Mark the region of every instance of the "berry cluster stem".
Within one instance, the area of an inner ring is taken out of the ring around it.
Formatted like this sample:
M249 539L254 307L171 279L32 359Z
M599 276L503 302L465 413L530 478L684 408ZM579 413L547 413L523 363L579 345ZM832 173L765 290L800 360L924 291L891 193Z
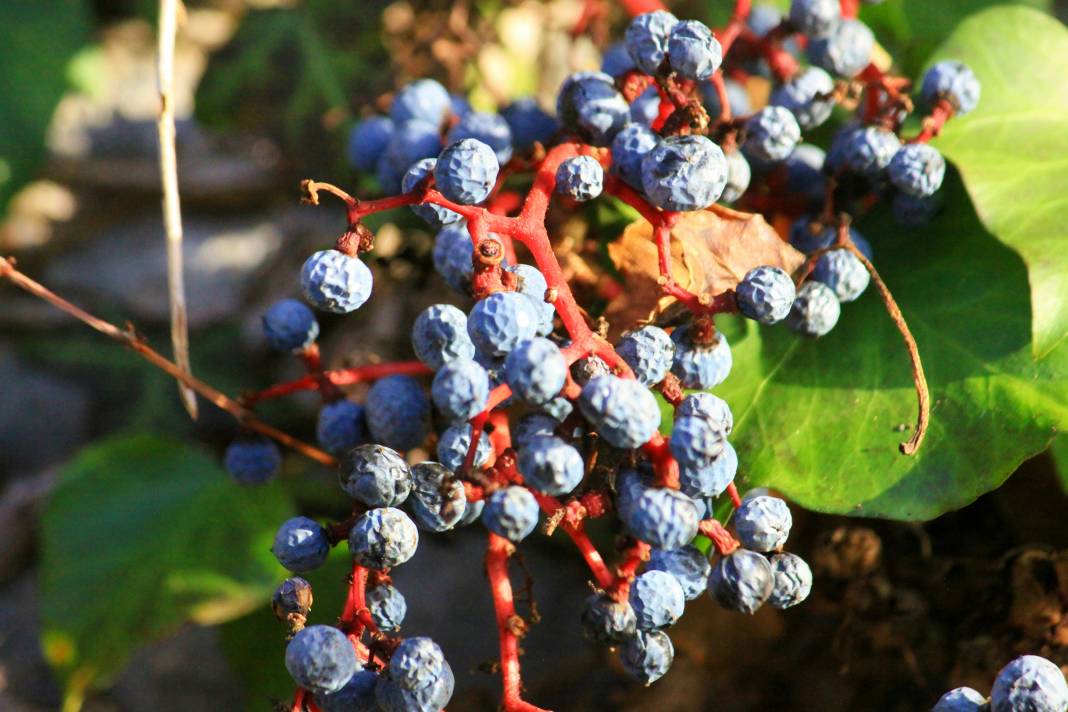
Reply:
M484 566L489 579L497 623L500 651L500 668L503 690L502 709L506 712L548 712L522 700L522 684L519 657L519 642L525 623L516 614L512 587L508 572L508 560L515 550L514 546L506 539L490 532Z

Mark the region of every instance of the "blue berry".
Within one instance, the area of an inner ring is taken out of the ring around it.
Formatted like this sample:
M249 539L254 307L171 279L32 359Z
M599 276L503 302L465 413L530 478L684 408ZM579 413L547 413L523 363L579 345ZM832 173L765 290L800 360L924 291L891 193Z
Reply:
M582 390L579 403L582 413L607 443L620 449L631 449L639 447L651 438L660 425L661 415L655 398L650 391L635 380L624 379L609 375L591 379Z
M520 343L534 337L540 320L538 312L528 296L515 292L496 292L477 302L470 312L468 320L468 332L477 349L488 355L499 357L505 356Z
M403 503L410 493L412 483L410 469L402 456L390 448L375 444L365 444L354 448L346 454L339 468L339 482L342 489L347 495L371 507L395 507Z
M834 81L824 70L817 67L807 67L773 92L770 99L771 104L785 108L792 112L801 130L809 130L820 126L830 118L834 105Z
M980 693L972 688L966 687L958 687L944 694L930 712L980 712L985 709L986 698Z
M700 461L690 465L680 465L680 491L692 498L703 498L717 496L723 493L734 480L738 467L738 459L736 451L729 442L723 440L723 448L720 454L709 460Z
M632 535L655 548L666 549L675 549L689 544L697 534L699 521L697 507L689 497L675 490L659 488L648 488L642 490L621 515L628 530Z
M497 157L489 146L479 140L467 138L450 144L441 152L434 169L436 187L444 197L456 203L471 205L481 203L488 197L494 186L499 172L499 165Z
M413 489L407 503L417 526L431 532L442 532L453 528L462 518L466 505L466 497L463 485L459 480L454 478L453 473L442 464L434 462L423 462L412 467Z
M571 369L572 377L577 384L584 387L591 380L595 377L612 374L612 371L604 360L597 356L593 355L582 357L573 363Z
M744 501L735 513L734 522L738 538L744 547L753 551L770 552L781 548L787 540L792 524L792 516L786 502L780 498L769 496L757 496Z
M282 465L282 455L276 444L265 436L242 436L233 441L227 448L224 455L224 466L232 478L241 485L259 485L267 482L277 475Z
M482 521L486 528L498 535L514 542L518 542L530 535L536 528L539 516L539 506L534 496L525 487L509 486L497 490L489 497L481 517Z
M991 712L1064 712L1068 707L1068 686L1060 668L1049 660L1035 655L1024 655L1013 660L999 672L992 688L990 702Z
M557 115L563 125L598 146L607 145L618 131L624 127L630 117L630 106L616 88L611 77L599 72L579 72L569 76L562 84L557 99Z
M770 562L774 575L773 590L768 600L769 604L778 609L785 609L803 602L810 593L813 579L811 570L807 563L800 557L791 553L780 553L771 557Z
M644 157L641 170L643 188L652 203L663 210L678 211L689 211L703 209L720 199L727 182L728 167L726 157L718 146L706 137L699 135L666 137Z
M573 411L573 406L567 398L561 395L553 398L539 406L539 412L549 416L557 422L562 423Z
M340 314L352 312L366 302L371 293L373 280L371 272L363 262L356 257L331 249L316 252L305 261L301 273L301 284L305 296L312 305L321 310Z
M264 314L262 320L266 340L273 349L284 352L300 352L314 343L319 334L319 327L313 312L305 304L293 299L283 299L273 304Z
M544 145L548 145L559 128L556 119L543 110L533 98L524 98L517 100L500 111L501 115L507 123L512 135L512 140L515 148L521 151L529 150L536 142Z
M442 147L440 134L437 126L423 121L413 120L397 125L385 152L380 159L378 169L379 178L384 191L391 193L398 192L402 185L402 179L410 167L419 160L438 156Z
M433 370L438 370L448 362L459 359L472 359L476 350L467 332L467 317L461 309L447 304L436 304L425 309L416 319L412 328L412 341L413 349L417 357Z
M527 341L522 342L507 355L505 362L504 378L517 397L526 402L534 405L546 403L559 393L566 383L568 368L566 361L560 350L553 342L541 337L536 337Z
M311 586L308 581L301 577L297 576L285 579L276 589L272 596L271 605L275 614L279 619L284 621L290 616L306 616L311 609L313 598Z
M778 8L772 5L764 4L754 4L751 8L749 15L746 21L747 26L757 38L763 38L772 30L778 27L781 23L783 19L782 14Z
M874 45L874 35L864 23L856 19L845 19L827 36L813 40L807 47L807 57L811 63L834 74L848 79L854 77L869 65Z
M546 301L545 297L548 287L544 275L535 267L525 264L517 264L506 269L519 277L516 291L529 297L540 317L536 331L539 336L545 336L552 332L555 307L552 303Z
M659 679L670 669L674 658L674 649L670 639L665 632L658 630L640 631L623 645L620 655L623 666L628 673L647 686Z
M736 297L740 312L745 316L765 324L774 324L786 318L796 296L795 286L790 276L780 268L769 266L759 266L749 271L743 278L736 289Z
M655 85L650 85L630 104L630 121L650 128L659 116L661 100L660 95Z
M625 45L635 65L646 74L656 74L666 55L672 30L678 23L678 19L669 12L661 10L638 15L632 19L625 32Z
M390 584L382 584L366 588L366 603L372 619L380 630L388 632L395 632L400 629L407 611L407 606L405 598L399 590Z
M817 206L822 205L825 198L826 188L826 177L823 172L826 155L822 149L811 144L802 144L798 145L784 162L786 170L786 188L789 193L804 198L810 205Z
M682 586L673 575L661 570L649 570L639 576L632 582L629 593L629 602L635 614L638 628L642 630L661 629L672 625L683 615L686 599Z
M832 289L840 302L849 302L858 298L866 289L870 281L870 275L863 263L852 253L845 249L833 249L820 256L812 272L812 278L816 281L823 283Z
M732 554L722 557L714 566L708 582L708 590L713 599L725 608L752 615L770 597L774 582L774 573L770 563L762 554L744 549L739 549Z
M559 165L556 174L556 192L567 196L576 201L583 202L591 200L599 196L603 189L604 173L600 163L591 156L581 155L566 159Z
M789 242L796 249L806 254L810 254L816 251L831 246L837 239L837 228L832 225L825 225L812 215L807 215L796 219L791 225L789 233Z
M727 435L733 430L733 414L726 401L713 394L705 392L697 392L686 396L678 406L676 410L676 417L700 417L709 420L715 428Z
M360 565L376 569L386 569L393 568L408 561L415 553L419 539L418 530L410 518L403 511L390 507L370 509L358 518L350 531L348 543L353 560Z
M801 32L812 38L819 38L828 36L835 30L841 20L841 10L839 0L792 0L789 13L789 18L792 24Z
M621 179L632 187L642 190L642 163L645 156L659 144L660 138L646 126L638 123L630 123L616 134L611 144L611 149L613 164L613 170L619 175Z
M318 568L324 563L329 553L330 545L324 530L316 521L299 515L284 522L277 531L271 550L280 563L288 570L298 573L304 573Z
M470 424L464 423L446 428L439 439L437 449L438 458L442 465L455 473L463 467L471 442L472 428ZM491 442L484 430L480 435L472 466L477 469L483 467L488 461L493 451Z
M418 447L426 437L429 427L430 404L423 389L413 377L402 375L391 375L377 381L368 392L365 403L365 417L369 430L375 441L394 449L403 451Z
M720 197L721 202L732 203L738 200L746 191L750 185L752 174L751 168L742 151L738 150L731 150L726 156L728 171L727 182Z
M826 169L832 173L842 170L846 167L847 147L854 133L862 129L858 122L850 121L836 131L832 138L825 160Z
M608 47L602 57L601 72L617 79L636 67L624 42L617 42Z
M701 344L693 342L691 325L682 325L673 331L671 337L676 347L672 371L679 379L684 388L707 390L723 382L729 374L732 366L732 357L728 341L722 333L716 333L711 344Z
M800 140L802 131L792 112L782 106L766 106L750 118L746 123L746 137L744 145L746 151L761 160L772 162L782 161L790 155Z
M378 703L384 712L437 712L447 706L453 692L455 681L451 668L445 659L440 647L428 637L412 637L404 640L396 649L391 657L389 666L383 671L376 689L376 696Z
M557 420L548 415L541 413L530 413L520 418L512 434L514 443L521 453L534 438L553 435L555 429L559 424Z
M458 93L450 93L450 110L453 116L461 119L471 113L473 109L466 96Z
M871 126L851 133L845 148L845 161L850 170L859 175L871 178L877 177L888 165L901 146L900 141L894 133L879 127Z
M722 47L705 24L695 20L684 20L675 24L671 29L668 42L668 56L671 69L683 77L695 81L708 79L722 64Z
M671 452L681 467L698 468L706 466L723 451L726 440L726 433L719 429L713 421L699 416L683 416L675 418L670 439Z
M432 399L439 412L451 423L466 421L478 414L485 408L490 388L489 376L483 367L471 359L453 359L438 370L433 380L431 388Z
M903 146L893 157L888 166L888 172L891 183L900 191L918 197L928 197L940 189L945 173L945 160L936 149L927 144L916 143Z
M391 108L391 117L396 124L412 120L424 121L436 127L440 126L451 111L452 103L449 92L436 80L423 78L408 84L395 95Z
M314 625L300 630L287 645L285 656L285 664L288 671L299 686L318 694L333 693L344 687L360 668L354 650L346 635L334 626Z
M908 228L919 228L927 226L937 214L941 207L937 192L934 196L918 197L904 193L895 193L892 202L892 212L897 223Z
M413 212L431 226L435 228L461 220L462 216L451 210L432 203L410 206ZM432 175L437 162L437 158L424 158L412 164L404 175L401 184L401 190L405 193L411 192L429 176Z
M476 501L470 501L466 504L464 515L456 526L463 527L470 525L479 520L484 509L485 501L481 499Z
M616 345L617 352L634 372L637 380L646 387L651 387L662 381L670 370L674 356L675 347L669 335L661 328L651 325L647 325L624 335Z
M615 478L616 508L619 513L620 519L625 522L633 511L634 505L643 493L651 488L652 478L651 468L644 466L639 469L629 468L623 468L619 470Z
M317 420L316 434L318 443L327 451L334 454L340 454L364 442L367 437L364 419L364 411L362 405L346 400L340 400L333 403L326 404L320 409Z
M944 60L930 67L925 74L922 81L921 94L923 101L932 108L941 98L946 100L953 106L955 115L962 116L974 110L978 104L981 92L981 86L973 71L966 65L958 61Z
M647 567L648 571L663 571L672 576L679 584L686 600L695 600L706 590L708 578L711 572L711 566L706 555L695 547L689 545L671 550L653 549Z
M350 162L358 171L370 171L374 169L378 161L385 151L392 137L394 130L394 123L388 117L374 116L360 121L354 126L349 136L348 149L348 158Z
M733 117L744 116L752 114L752 108L747 90L743 85L732 79L724 79L729 109ZM707 112L712 119L718 118L722 113L722 106L718 92L712 82L700 82L699 89L703 103Z
M436 270L455 291L465 295L469 294L473 267L472 259L474 247L465 221L447 225L438 232L432 253L433 261Z
M808 281L800 288L787 319L787 324L792 331L806 337L817 338L825 335L831 331L840 317L841 309L838 297L830 287L818 281Z
M585 635L589 640L602 645L617 645L633 637L637 631L637 620L634 612L628 601L615 601L604 593L594 594L587 598L581 617L581 621Z
M508 163L512 156L513 151L512 142L512 132L506 119L498 114L482 112L472 112L461 118L448 133L447 140L450 144L463 139L475 139L488 146L492 149L497 158L498 163L503 166Z
M379 677L375 672L368 670L359 670L352 677L347 684L340 689L332 693L316 695L316 702L324 712L380 712L375 696L375 688Z
M583 458L576 448L562 440L549 434L526 438L519 452L519 469L528 485L539 491L552 496L566 495L576 488L583 478L585 471Z

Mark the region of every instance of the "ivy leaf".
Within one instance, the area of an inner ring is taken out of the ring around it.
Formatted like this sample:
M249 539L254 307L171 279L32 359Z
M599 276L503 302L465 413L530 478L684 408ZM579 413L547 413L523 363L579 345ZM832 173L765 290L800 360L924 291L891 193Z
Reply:
M1062 215L1068 191L1068 85L1064 80L1064 69L1068 64L1068 30L1060 22L1033 10L1019 7L996 7L965 20L932 59L956 58L970 66L983 84L980 105L973 113L951 120L935 145L958 166L981 220L993 234L1021 255L1027 267L1031 290L1033 355L1043 359L1068 338L1068 290L1063 279L1068 270L1068 229Z
M213 457L172 440L145 434L114 438L86 449L65 467L43 517L43 557L41 567L43 646L47 658L66 683L66 709L77 709L87 690L110 683L138 646L171 632L187 620L210 625L241 616L266 601L283 572L269 551L276 526L290 515L290 506L279 485L244 490L232 482Z
M732 406L736 422L732 440L739 454L744 486L772 486L806 507L826 512L916 520L928 519L964 505L1001 484L1021 461L1046 449L1058 430L1068 428L1068 347L1059 348L1040 364L1032 361L1026 272L1021 259L982 228L956 175L948 175L945 188L946 209L927 230L908 232L895 227L884 208L858 226L874 245L876 266L895 296L915 336L927 373L933 404L931 424L925 443L914 457L900 455L897 444L907 439L917 410L904 343L872 287L857 301L843 305L841 321L827 337L814 341L800 339L782 325L762 329L749 320L730 333L735 368L726 382L714 390Z
M1052 5L1051 0L890 0L876 5L864 5L861 17L874 30L883 44L890 50L899 65L909 75L915 73L936 48L954 31L963 18L996 5L1003 5L1009 2L1034 8L1038 10L1049 11Z

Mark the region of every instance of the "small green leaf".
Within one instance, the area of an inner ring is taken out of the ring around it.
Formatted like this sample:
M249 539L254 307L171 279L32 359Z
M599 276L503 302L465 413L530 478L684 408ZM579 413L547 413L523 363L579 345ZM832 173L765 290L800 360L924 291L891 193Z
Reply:
M957 59L969 65L983 84L979 108L969 115L951 120L935 145L957 165L982 221L993 234L1021 255L1028 268L1032 306L1033 353L1036 358L1044 358L1068 337L1068 290L1064 281L1068 268L1068 228L1062 214L1068 195L1068 86L1063 77L1068 63L1068 30L1058 20L1022 7L997 7L964 21L932 59Z
M85 449L65 467L43 517L42 606L44 653L66 682L68 709L75 709L87 690L109 684L138 646L175 630L182 622L216 623L242 615L264 603L283 572L269 551L276 525L289 516L291 507L278 484L248 490L234 484L211 456L175 441L145 434L116 438Z
M899 455L898 443L908 438L917 409L906 350L873 287L856 302L843 305L841 321L829 335L817 341L801 340L783 326L760 328L746 320L743 333L731 332L734 370L716 392L732 406L736 424L732 440L740 456L740 475L745 486L774 486L805 507L827 512L906 519L926 519L962 506L997 486L1025 459L1045 449L1058 430L1068 428L1068 347L1059 348L1038 365L1031 358L1026 272L1019 258L985 231L977 219L958 179L951 174L944 189L947 208L927 230L910 232L895 227L884 209L858 227L874 244L875 262L910 324L925 364L933 401L931 428L917 456Z
M4 0L0 5L0 27L4 27L4 38L0 45L0 75L3 79L3 90L0 97L0 213L8 200L31 177L36 166L45 156L44 138L55 107L68 85L67 72L68 64L88 39L89 29L85 3L75 0Z
M876 33L880 40L892 54L897 64L908 75L914 74L943 40L951 34L964 18L993 6L1014 3L1049 12L1052 4L1051 0L889 0L880 4L863 7L861 17Z

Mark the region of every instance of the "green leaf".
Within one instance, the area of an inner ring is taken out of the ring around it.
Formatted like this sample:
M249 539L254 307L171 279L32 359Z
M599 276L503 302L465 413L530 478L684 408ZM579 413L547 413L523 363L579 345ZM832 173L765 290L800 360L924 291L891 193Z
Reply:
M265 602L283 572L269 551L275 527L290 515L291 507L278 484L250 490L236 486L211 456L176 441L148 435L118 437L83 450L64 470L43 517L43 551L41 583L44 652L66 683L67 709L76 710L88 689L109 684L138 646L173 631L186 620L209 625L240 616Z
M1009 2L1049 12L1052 5L1051 0L889 0L881 4L863 7L861 17L876 33L880 41L891 53L900 67L909 75L914 74L943 40L951 34L964 18L995 5L1003 5Z
M1050 451L1058 477L1065 492L1068 492L1068 435L1061 435L1053 440Z
M1068 65L1068 29L1058 21L1035 11L1017 7L997 7L967 19L937 53L935 59L954 58L969 64L983 85L979 108L971 114L951 120L935 145L958 166L981 219L990 231L1021 255L1027 266L1031 290L1033 349L1035 358L1044 358L1068 337L1068 288L1064 285L1068 266L1068 228L1062 214L1068 198L1068 84L1064 80L1064 70Z
M88 39L89 29L85 4L79 0L4 0L0 5L0 27L4 27L4 38L0 45L0 75L3 79L3 90L0 97L0 213L14 192L31 178L35 168L45 155L44 137L55 107L68 85L66 74L68 63Z
M1038 365L1031 359L1026 272L1019 258L982 229L957 178L950 174L945 185L946 210L926 231L907 232L895 227L884 209L858 227L873 242L877 267L897 299L919 345L931 389L934 410L927 439L916 456L902 456L897 450L915 419L916 403L907 356L900 336L872 287L856 302L843 305L841 321L829 335L817 341L800 340L784 327L760 328L747 320L742 337L731 339L735 370L716 392L730 404L735 413L735 442L744 485L776 487L805 507L827 512L906 519L926 519L964 505L1003 482L1021 461L1045 449L1058 429L1068 428L1068 347L1060 348Z

